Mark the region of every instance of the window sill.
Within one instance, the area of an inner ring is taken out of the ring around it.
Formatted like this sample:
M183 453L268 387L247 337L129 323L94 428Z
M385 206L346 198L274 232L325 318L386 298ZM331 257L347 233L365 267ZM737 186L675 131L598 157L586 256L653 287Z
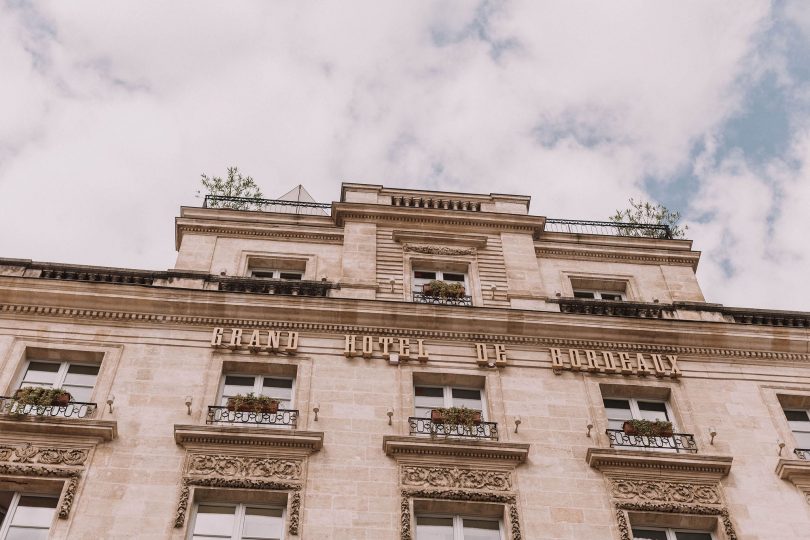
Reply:
M592 447L587 450L586 460L591 467L604 472L619 469L634 469L653 470L706 475L719 478L725 476L729 473L733 458L729 456L700 455L689 453L677 453L666 451L644 450L624 450Z
M22 416L13 416L5 414L0 416L0 431L7 433L11 432L20 433L40 434L55 438L62 436L69 437L76 437L108 442L117 437L117 421L88 419L34 416L30 415Z

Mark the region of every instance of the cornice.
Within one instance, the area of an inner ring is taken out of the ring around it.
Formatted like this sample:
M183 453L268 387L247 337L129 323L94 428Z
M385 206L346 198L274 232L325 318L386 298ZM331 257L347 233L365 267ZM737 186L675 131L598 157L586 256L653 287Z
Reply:
M38 434L46 435L50 438L66 437L73 439L89 440L95 442L109 442L117 437L117 421L33 416L15 417L8 415L0 415L0 432L7 434L13 433Z
M691 251L683 255L679 255L671 253L652 253L645 249L621 249L613 246L608 250L598 246L581 246L571 247L535 245L535 254L539 257L561 259L588 260L596 260L610 262L630 262L641 264L688 266L696 270L699 262L700 252Z
M636 470L660 473L700 475L706 477L724 477L729 473L733 458L729 456L720 456L652 451L638 451L591 447L587 450L586 460L592 468L605 472L619 472L628 470Z
M319 451L323 445L324 433L320 432L305 431L270 428L258 428L238 426L190 425L174 424L174 437L177 444L185 447L214 446L228 445L248 447L273 447L283 449L303 451L307 454Z
M343 242L343 230L335 227L327 228L308 227L308 228L285 224L281 225L258 222L228 222L224 223L191 221L184 218L178 218L175 227L176 249L179 250L183 234L187 233L208 234L221 236L242 237L264 237L296 240L303 241L313 241L339 244Z
M798 481L810 486L810 460L794 459L782 458L778 461L775 472L780 479L787 480L795 483Z
M386 455L393 457L438 456L453 458L481 459L509 461L522 463L527 459L530 445L523 443L512 443L489 441L471 441L451 439L441 439L421 437L399 436L384 436L383 441L383 449Z

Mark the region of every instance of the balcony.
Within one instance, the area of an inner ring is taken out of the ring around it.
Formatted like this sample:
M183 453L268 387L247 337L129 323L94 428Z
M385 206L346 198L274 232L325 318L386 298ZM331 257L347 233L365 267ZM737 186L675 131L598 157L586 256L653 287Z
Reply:
M468 295L454 296L428 295L422 292L412 292L412 301L416 303L432 304L437 305L469 306L472 306L472 297Z
M798 449L798 448L794 450L794 452L798 458L804 460L810 460L810 449Z
M220 425L224 424L277 427L289 427L296 428L298 419L299 411L295 410L278 409L276 412L267 412L241 411L229 410L227 406L209 406L206 420L206 424L210 424Z
M634 302L592 299L570 298L558 298L550 301L560 304L560 312L587 315L592 315L658 319L663 318L665 312L670 313L674 308L670 305L664 305L657 303Z
M326 297L330 289L334 288L333 284L325 280L318 281L290 280L255 278L233 278L212 276L210 281L218 283L218 290L229 292L242 292L260 294L317 297Z
M575 234L599 235L666 239L673 239L672 232L668 225L650 224L640 224L613 222L592 221L548 218L545 222L544 232L559 232Z
M611 448L648 449L670 451L693 453L697 453L697 448L693 434L673 433L671 437L651 437L639 435L627 435L623 430L617 429L606 429Z
M415 417L409 417L408 421L411 435L429 435L432 437L443 437L477 439L483 439L497 441L498 439L497 423L491 422L482 422L472 425L440 423L434 422L429 418Z
M0 396L0 412L15 417L71 418L91 418L94 414L97 408L97 403L74 402L72 401L65 406L55 405L36 405L19 403L15 398L11 397Z

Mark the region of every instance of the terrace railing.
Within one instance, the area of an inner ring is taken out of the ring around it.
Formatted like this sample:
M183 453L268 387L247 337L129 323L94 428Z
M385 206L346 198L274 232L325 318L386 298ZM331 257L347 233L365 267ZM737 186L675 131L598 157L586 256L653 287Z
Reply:
M804 460L810 460L810 449L798 449L798 448L794 450L794 452L798 458Z
M433 422L430 418L414 417L409 417L408 421L411 435L429 435L433 437L439 436L444 437L454 437L478 439L498 440L498 436L497 423L491 422L482 422L472 425L439 423Z
M637 237L641 237L665 239L673 239L672 232L669 226L654 224L640 224L562 219L546 219L544 230L548 232L558 232L580 234Z
M209 406L206 421L207 424L228 424L269 426L296 427L299 411L297 410L278 409L275 413L266 412L244 411L229 410L227 406Z
M468 295L452 296L430 295L419 292L412 292L412 301L416 303L420 303L440 305L468 306L472 306L472 297Z
M97 403L81 402L69 402L66 406L54 405L34 405L21 403L12 397L0 396L0 412L13 416L43 417L48 418L87 418L93 416L97 408Z
M617 429L607 429L606 431L612 448L650 449L694 453L698 451L693 434L673 433L671 437L662 437L635 435L627 435L623 430Z
M261 294L284 295L316 297L327 297L329 289L335 288L334 283L324 280L319 281L299 280L288 280L257 278L244 278L213 276L209 280L218 283L219 291L236 292L244 292Z

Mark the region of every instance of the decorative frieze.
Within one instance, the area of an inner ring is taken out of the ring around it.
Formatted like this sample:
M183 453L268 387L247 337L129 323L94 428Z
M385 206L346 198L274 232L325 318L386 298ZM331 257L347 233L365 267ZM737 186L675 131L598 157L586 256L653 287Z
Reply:
M402 466L400 477L402 486L409 486L431 488L455 488L500 491L507 491L512 489L511 473L504 471L497 471L478 469L467 469L455 467L430 467Z
M472 247L454 247L434 245L405 244L402 251L409 252L427 254L431 254L447 256L472 255L476 255L476 248Z
M0 476L28 476L46 478L65 478L65 483L59 503L58 508L58 515L60 519L66 519L70 514L81 473L81 469L70 469L37 465L29 465L7 464L0 463Z
M223 455L198 455L189 455L187 461L186 474L192 476L219 476L231 478L274 478L286 480L299 480L302 475L303 462L299 459L254 457L250 457Z
M610 484L611 494L615 499L643 501L706 504L721 504L722 500L718 486L714 485L680 482L637 480L613 479Z
M0 446L0 461L4 461L16 463L36 463L48 465L83 465L88 456L88 450L84 449L48 447L39 447L35 446L30 443L24 443L13 447L11 446Z

